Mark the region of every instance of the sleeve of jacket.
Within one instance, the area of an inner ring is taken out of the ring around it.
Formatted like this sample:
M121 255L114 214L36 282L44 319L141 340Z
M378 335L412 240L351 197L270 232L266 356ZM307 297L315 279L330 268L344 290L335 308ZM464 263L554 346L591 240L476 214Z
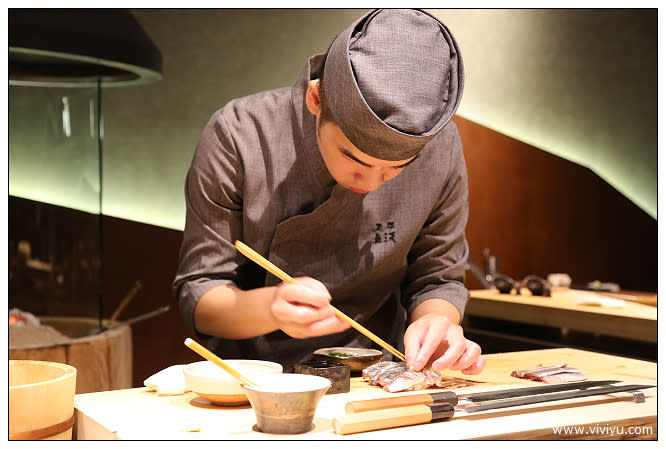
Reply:
M179 264L172 288L182 315L186 322L196 332L194 320L194 309L201 296L212 288L224 284L236 284L239 264L239 257L233 245L234 240L241 238L243 199L244 171L234 141L225 120L225 107L213 115L204 129L195 151L185 182L186 219L179 259ZM197 332L198 337L208 337Z
M467 173L462 146L458 132L454 124L454 132L447 136L444 143L450 147L449 173L443 186L439 201L430 214L413 245L408 256L408 277L403 292L403 300L409 316L418 305L428 299L439 298L451 302L459 311L462 317L470 293L464 285L464 277L469 250L465 235L465 229L469 212L468 183Z

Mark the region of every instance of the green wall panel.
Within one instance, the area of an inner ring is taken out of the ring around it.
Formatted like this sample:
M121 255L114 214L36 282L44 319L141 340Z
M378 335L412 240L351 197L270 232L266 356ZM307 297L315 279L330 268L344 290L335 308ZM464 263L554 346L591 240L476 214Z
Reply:
M657 213L657 9L623 10L465 9L461 10L430 10L447 24L459 41L465 64L466 84L459 115L581 165L587 166L656 219ZM103 214L182 230L185 212L183 189L186 172L201 131L212 113L233 98L271 88L292 85L310 54L325 52L333 37L365 11L360 9L220 9L138 9L132 11L162 52L164 64L164 78L158 83L134 87L105 88L102 93L104 129L103 146ZM87 193L76 193L68 186L53 203L88 210L95 207L95 175L91 169L78 170L75 181ZM30 128L29 119L20 124L10 116L10 191L34 189L34 172L16 169L13 133L14 127ZM64 180L73 167L52 163L55 178ZM62 127L55 111L50 119L54 128ZM28 194L44 202L47 195ZM60 146L67 156L72 149Z

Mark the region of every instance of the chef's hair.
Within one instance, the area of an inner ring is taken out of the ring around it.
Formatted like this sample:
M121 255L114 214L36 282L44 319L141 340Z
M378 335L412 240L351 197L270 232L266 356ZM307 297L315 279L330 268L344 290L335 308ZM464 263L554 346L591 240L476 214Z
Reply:
M330 108L327 98L324 85L323 71L319 78L319 82L320 106L320 118L319 116L320 123L330 122L334 124L337 124Z

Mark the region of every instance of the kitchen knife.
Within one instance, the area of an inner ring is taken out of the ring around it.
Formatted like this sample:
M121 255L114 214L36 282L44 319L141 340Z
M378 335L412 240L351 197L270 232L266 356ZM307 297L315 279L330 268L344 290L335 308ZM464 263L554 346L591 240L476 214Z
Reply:
M604 380L602 381L590 381L578 382L521 388L517 388L475 393L459 394L449 391L397 396L378 399L361 400L348 402L344 408L347 414L381 409L424 404L425 405L441 402L447 402L455 406L462 399L477 402L526 396L531 395L583 389L598 386L603 386L620 382L616 380Z
M623 385L619 386L609 386L580 390L528 396L516 399L492 401L483 403L475 403L464 405L453 405L447 402L442 402L425 405L416 405L355 413L337 417L333 421L333 426L335 433L343 435L410 425L428 423L433 421L451 418L458 412L473 413L483 411L525 405L600 395L622 392L632 392L648 388L654 388L654 385Z

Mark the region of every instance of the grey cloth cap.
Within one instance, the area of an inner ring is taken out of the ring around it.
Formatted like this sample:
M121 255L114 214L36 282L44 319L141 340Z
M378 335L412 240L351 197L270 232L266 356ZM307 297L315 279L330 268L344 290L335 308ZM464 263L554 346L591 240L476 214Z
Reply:
M329 50L324 70L326 96L333 116L347 138L360 150L372 157L392 161L404 160L416 155L452 118L461 100L464 81L463 64L458 46L446 25L423 10L372 10L360 18L335 39Z

